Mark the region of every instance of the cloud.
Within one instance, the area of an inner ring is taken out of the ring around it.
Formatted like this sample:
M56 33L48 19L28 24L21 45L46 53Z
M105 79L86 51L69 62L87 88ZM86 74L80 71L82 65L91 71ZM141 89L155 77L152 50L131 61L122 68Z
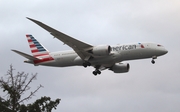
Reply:
M1 56L0 61L0 72L2 77L6 72L12 63L17 71L24 71L28 73L38 73L37 80L32 83L32 89L36 88L40 83L44 86L31 101L42 96L49 96L53 99L57 98L61 98L62 100L56 111L64 111L69 112L73 111L86 112L97 112L102 111L107 112L112 111L116 112L120 111L133 112L142 112L157 112L161 111L166 112L172 111L177 112L180 110L179 106L180 96L179 69L180 55L178 48L180 47L179 30L180 23L179 22L180 14L179 1L175 0L144 1L140 0L136 1L132 0L128 1L116 0L110 1L106 0L86 1L79 0L75 1L40 1L3 1L0 5L0 30L1 32L0 51ZM66 50L71 49L58 40L53 38L49 33L25 18L26 17L30 17L41 21L75 38L93 45L104 44L110 44L138 42L156 42L165 46L169 51L167 55L158 58L155 65L150 64L151 59L140 60L136 61L127 61L131 64L130 73L120 74L114 74L113 72L105 70L101 75L96 77L92 75L93 68L74 67L62 68L58 68L38 66L37 67L32 65L23 63L24 58L10 51L12 49L16 49L30 54L30 50L26 41L25 34L33 34L49 51Z

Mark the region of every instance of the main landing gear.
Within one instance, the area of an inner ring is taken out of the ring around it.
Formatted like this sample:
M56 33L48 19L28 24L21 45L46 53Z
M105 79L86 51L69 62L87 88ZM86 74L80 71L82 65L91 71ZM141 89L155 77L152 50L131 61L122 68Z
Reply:
M101 74L101 71L99 70L100 66L96 66L95 68L97 68L92 72L96 77L97 74ZM87 66L91 66L91 63L86 61L86 63L85 61L82 65L86 68Z
M100 69L99 71L100 65L96 65L95 68L96 69L92 72L96 77L97 74L101 74L101 73Z
M101 70L100 72L97 68L94 72L93 70L93 73L96 77L97 74L101 74Z
M91 63L89 62L84 62L83 65L86 69L87 66L91 66Z
M157 59L157 56L153 56L152 59L151 63L154 64L155 64L155 60L153 59Z

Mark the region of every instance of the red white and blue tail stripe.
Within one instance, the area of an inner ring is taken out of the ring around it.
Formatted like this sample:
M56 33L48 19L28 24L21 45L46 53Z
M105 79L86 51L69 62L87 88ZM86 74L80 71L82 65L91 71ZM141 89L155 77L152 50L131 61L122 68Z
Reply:
M32 54L35 58L38 58L42 60L34 60L34 63L39 63L48 61L55 60L49 55L49 51L42 45L31 35L26 35L28 41Z
M33 56L36 57L46 56L50 54L49 53L48 51L44 46L43 48L43 44L42 46L32 35L26 35L30 48Z

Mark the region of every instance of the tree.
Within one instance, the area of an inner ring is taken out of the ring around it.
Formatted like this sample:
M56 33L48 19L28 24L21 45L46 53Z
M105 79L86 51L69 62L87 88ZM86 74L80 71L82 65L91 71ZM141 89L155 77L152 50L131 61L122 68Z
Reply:
M37 72L36 74L32 74L30 78L28 80L29 75L28 73L22 72L18 72L15 76L13 72L14 70L12 65L10 65L10 69L8 71L6 75L6 81L5 78L1 77L0 82L0 87L6 95L4 96L0 96L0 112L50 112L53 110L51 109L56 109L57 105L60 103L60 99L56 99L55 101L52 101L50 97L45 97L47 96L41 97L42 98L36 100L34 103L25 105L23 101L27 101L33 97L38 90L42 87L44 86L40 85L33 91L29 93L29 95L23 98L23 94L28 92L30 89L31 88L30 85L31 82L36 79L37 75Z

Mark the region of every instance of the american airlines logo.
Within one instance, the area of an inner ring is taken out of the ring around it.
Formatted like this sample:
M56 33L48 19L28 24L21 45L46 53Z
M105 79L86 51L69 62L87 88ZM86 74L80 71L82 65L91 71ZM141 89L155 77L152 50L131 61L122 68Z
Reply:
M122 46L112 47L112 51L116 51L125 50L129 50L136 49L136 45L124 45Z

